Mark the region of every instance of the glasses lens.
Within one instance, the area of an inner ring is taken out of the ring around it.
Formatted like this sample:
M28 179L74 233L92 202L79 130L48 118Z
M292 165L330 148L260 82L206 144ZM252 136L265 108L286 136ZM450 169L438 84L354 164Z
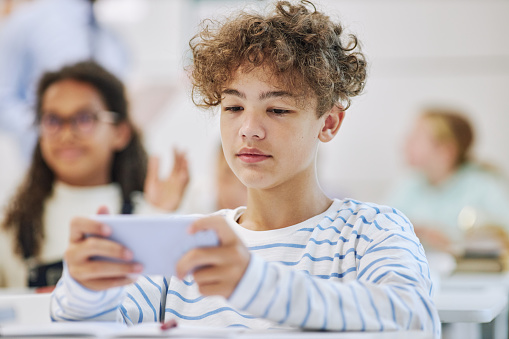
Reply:
M51 135L56 133L60 129L62 125L62 121L58 116L51 114L47 114L42 117L40 123L41 133Z
M94 129L96 121L97 121L97 114L95 113L90 112L86 111L82 111L77 114L74 118L74 123L78 130L82 133L89 133Z

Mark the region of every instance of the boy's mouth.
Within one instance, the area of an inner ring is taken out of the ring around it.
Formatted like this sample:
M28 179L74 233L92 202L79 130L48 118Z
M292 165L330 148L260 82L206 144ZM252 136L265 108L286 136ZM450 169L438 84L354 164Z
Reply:
M271 157L272 157L255 148L243 148L235 155L242 161L248 163L254 163L263 161Z

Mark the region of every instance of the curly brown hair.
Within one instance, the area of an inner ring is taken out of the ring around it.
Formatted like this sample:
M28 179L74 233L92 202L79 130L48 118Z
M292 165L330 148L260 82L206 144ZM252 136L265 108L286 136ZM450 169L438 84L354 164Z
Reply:
M222 99L222 90L233 78L235 72L241 67L246 72L258 66L268 67L279 80L279 84L290 90L298 89L301 94L314 93L318 100L317 113L319 117L337 104L346 109L350 106L350 99L362 91L365 84L367 63L364 56L361 52L356 35L349 35L346 42L343 42L343 28L341 24L332 22L328 16L317 11L314 5L306 0L294 5L287 1L277 1L274 12L265 16L260 14L243 12L232 16L223 23L210 20L202 22L202 31L193 37L189 43L193 57L193 62L190 68L193 87L193 100L196 105L207 108L219 105Z

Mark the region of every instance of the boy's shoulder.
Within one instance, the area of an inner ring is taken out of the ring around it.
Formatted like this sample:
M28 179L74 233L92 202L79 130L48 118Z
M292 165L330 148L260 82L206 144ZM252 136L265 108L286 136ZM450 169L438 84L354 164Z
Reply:
M361 229L365 232L369 232L390 231L394 230L400 232L409 232L413 233L413 226L405 215L400 211L392 207L369 202L364 202L354 199L347 198L342 200L335 199L333 205L338 207L328 216L335 223L343 224L356 229Z

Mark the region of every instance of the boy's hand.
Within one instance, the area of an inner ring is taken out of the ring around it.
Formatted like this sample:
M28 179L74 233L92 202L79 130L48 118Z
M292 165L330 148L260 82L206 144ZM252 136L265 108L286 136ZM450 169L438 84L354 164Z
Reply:
M226 222L220 215L201 219L192 224L190 228L190 233L194 233L205 230L214 230L217 234L220 244L218 247L205 248L196 248L186 253L179 261L177 265L177 276L182 280L187 273L192 273L202 295L220 295L227 298L231 295L244 274L249 263L250 257L249 251Z
M71 220L70 242L64 256L71 277L83 286L92 290L101 290L124 285L134 282L136 280L133 274L137 274L141 272L142 268L140 264L128 263L116 263L107 261L95 260L91 260L92 257L97 256L119 259L125 261L132 260L133 256L132 252L115 242L102 238L107 236L111 233L111 229L107 226L96 221L90 219L78 217ZM107 209L103 207L99 209L99 214L107 214ZM86 237L86 235L95 235L91 237Z
M159 157L151 156L148 163L147 174L144 186L144 193L145 199L153 205L157 207L170 212L175 210L179 207L185 192L185 190L189 182L189 173L187 160L184 152L180 152L174 149L174 161L173 168L169 176L164 179L159 179Z

